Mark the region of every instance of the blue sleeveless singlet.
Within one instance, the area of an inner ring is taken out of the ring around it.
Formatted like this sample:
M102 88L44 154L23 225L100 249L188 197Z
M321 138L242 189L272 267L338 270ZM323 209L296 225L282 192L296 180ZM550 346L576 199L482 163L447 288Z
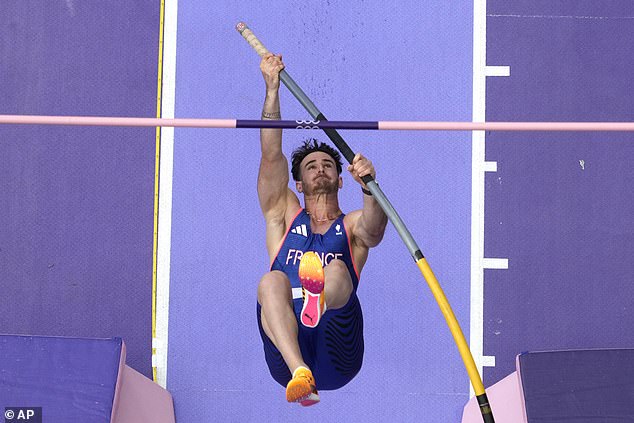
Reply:
M351 250L347 233L343 221L345 214L341 213L324 235L311 232L310 217L302 208L295 217L277 254L271 265L271 270L279 270L285 273L289 278L292 288L301 288L298 273L299 263L304 252L309 251L315 251L321 259L323 267L327 265L335 258L345 262L352 280L355 292L359 283L358 275L351 254Z
M295 217L273 262L270 269L284 272L289 278L292 288L301 288L298 273L299 263L304 252L313 251L319 255L325 267L334 259L338 259L346 263L353 285L353 291L346 305L338 309L328 309L316 328L308 328L301 324L299 317L302 307L301 290L293 302L294 309L298 322L298 341L303 359L313 372L318 389L329 390L340 388L353 379L362 366L364 351L362 310L356 294L359 278L351 254L349 239L343 223L344 214L338 217L324 235L311 232L310 217L302 208ZM291 374L279 351L265 333L261 321L261 307L258 302L257 309L258 325L263 344L266 361L272 376L280 385L285 386L291 378Z

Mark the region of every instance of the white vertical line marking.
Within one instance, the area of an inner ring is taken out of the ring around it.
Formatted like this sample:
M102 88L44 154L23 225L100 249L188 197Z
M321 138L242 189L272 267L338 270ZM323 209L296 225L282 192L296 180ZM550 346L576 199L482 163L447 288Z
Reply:
M161 134L161 145L159 169L159 212L158 235L157 265L156 324L156 342L159 347L153 357L153 364L157 369L157 383L166 389L167 384L167 359L168 337L171 238L173 158L174 128L163 127ZM177 36L177 12L178 0L165 0L163 54L162 118L174 118L175 100L176 43Z
M482 375L483 361L483 297L484 293L483 284L484 271L482 265L482 259L484 255L484 181L485 145L485 131L472 131L472 199L471 222L471 269L470 292L470 348L479 373ZM485 114L486 76L485 72L486 62L486 0L474 0L473 41L473 79L472 118L473 122L485 122ZM474 395L473 387L470 385L470 395Z

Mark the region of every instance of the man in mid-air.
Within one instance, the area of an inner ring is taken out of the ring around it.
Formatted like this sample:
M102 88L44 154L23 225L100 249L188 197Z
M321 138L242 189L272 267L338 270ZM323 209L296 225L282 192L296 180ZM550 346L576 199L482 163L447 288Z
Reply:
M304 195L303 209L296 194L289 189L288 162L282 151L282 129L261 129L260 135L262 152L257 185L259 201L266 223L266 245L271 263L270 271L263 276L258 285L257 316L267 364L274 379L286 388L286 400L308 406L319 402L318 389L335 390L347 384L360 370L364 353L362 311L356 294L360 273L367 259L369 250L382 240L387 222L386 215L360 179L366 175L376 176L373 164L359 153L347 169L361 186L364 207L345 215L339 207L338 192L343 183L340 154L328 145L312 139L304 142L292 155L291 171L297 192ZM281 55L266 54L259 65L267 88L262 114L263 119L281 119L279 96L279 73L284 67Z

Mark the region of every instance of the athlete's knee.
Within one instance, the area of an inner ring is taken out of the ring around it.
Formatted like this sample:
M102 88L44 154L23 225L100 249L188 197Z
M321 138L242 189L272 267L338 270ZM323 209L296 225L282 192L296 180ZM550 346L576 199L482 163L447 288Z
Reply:
M347 266L344 261L343 261L339 259L332 259L324 268L332 272L339 272L347 274L349 274Z
M258 302L262 305L263 301L270 297L275 296L292 297L292 294L290 282L288 278L283 272L277 271L272 271L265 274L261 279L258 286Z
M336 259L338 260L333 260L324 268L326 284L325 285L327 305L331 308L339 308L346 304L353 290L353 286L350 274L346 265L343 261Z
M352 291L352 282L350 274L346 264L342 260L336 259L331 261L324 269L325 275L327 282L331 282L343 288L348 288Z

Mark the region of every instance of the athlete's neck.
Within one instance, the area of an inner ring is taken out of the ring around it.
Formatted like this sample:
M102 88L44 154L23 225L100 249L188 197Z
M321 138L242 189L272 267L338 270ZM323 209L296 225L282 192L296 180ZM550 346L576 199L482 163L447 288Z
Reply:
M311 216L311 220L318 223L330 222L338 218L342 212L339 207L337 193L333 193L331 194L322 194L306 195L304 196L306 213Z

